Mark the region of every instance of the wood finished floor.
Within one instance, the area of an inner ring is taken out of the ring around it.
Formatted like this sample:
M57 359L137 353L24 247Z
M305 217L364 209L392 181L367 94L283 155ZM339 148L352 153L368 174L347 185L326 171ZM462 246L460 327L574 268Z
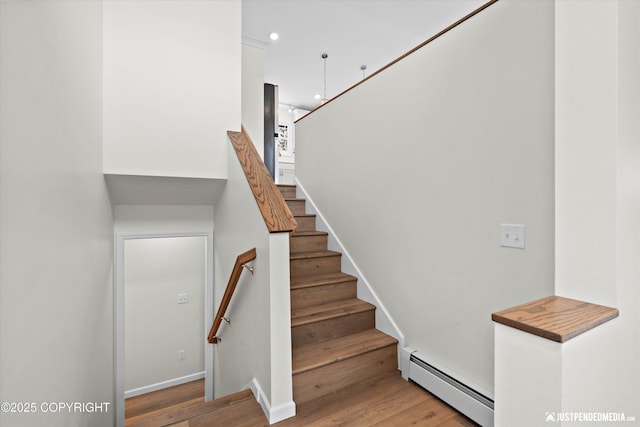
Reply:
M125 426L129 426L141 421L155 416L172 412L184 408L197 405L204 402L204 379L201 379L161 390L125 399Z
M440 400L413 383L404 381L397 370L351 386L332 394L297 405L297 416L273 425L281 427L304 426L386 426L472 427L477 425ZM127 426L132 426L136 421L142 425L171 425L175 427L216 426L267 426L268 422L258 404L250 393L236 397L237 402L220 410L193 410L194 416L187 420L167 415L163 418L167 421L154 424L145 424L145 420L179 411L186 412L186 406L191 406L196 399L202 402L202 395L193 397L196 389L203 390L203 383L189 387L182 398L178 397L182 392L178 386L169 389L130 399L126 401Z

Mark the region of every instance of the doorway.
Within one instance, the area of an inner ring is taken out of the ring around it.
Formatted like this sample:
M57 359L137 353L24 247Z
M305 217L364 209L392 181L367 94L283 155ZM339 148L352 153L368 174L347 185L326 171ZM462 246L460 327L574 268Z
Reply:
M116 425L124 425L124 402L126 398L195 380L204 376L205 382L205 400L213 399L213 349L205 340L213 318L213 238L210 232L192 233L116 233L116 284L115 289L116 299L116 356L115 360L116 388Z

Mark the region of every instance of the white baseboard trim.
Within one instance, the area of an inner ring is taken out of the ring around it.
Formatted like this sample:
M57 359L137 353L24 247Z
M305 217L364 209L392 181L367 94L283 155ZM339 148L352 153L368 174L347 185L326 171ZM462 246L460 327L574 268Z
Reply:
M405 379L407 374L401 360L402 355L401 350L405 344L405 337L371 286L369 282L362 272L355 263L353 259L303 186L296 176L295 183L297 186L297 197L301 198L305 198L308 203L307 207L312 213L316 215L316 226L318 230L329 232L328 243L329 249L341 252L343 254L342 259L342 268L343 272L358 277L357 292L357 297L376 306L376 328L385 333L399 340L398 349L399 370L400 368Z
M295 402L291 401L290 402L280 405L271 409L268 416L269 423L273 424L295 416L296 414L296 406Z
M244 387L244 389L251 389L257 401L260 405L264 413L268 420L270 425L292 417L296 415L296 407L295 402L291 401L281 405L272 408L256 378L253 378L251 382Z
M124 392L125 399L132 397L155 391L174 386L201 379L205 377L205 372L203 371L181 377L157 383L142 387L130 390Z
M403 352L403 363L408 363L408 378L416 383L477 423L484 427L494 426L494 398L493 393L429 359L410 347L404 347Z

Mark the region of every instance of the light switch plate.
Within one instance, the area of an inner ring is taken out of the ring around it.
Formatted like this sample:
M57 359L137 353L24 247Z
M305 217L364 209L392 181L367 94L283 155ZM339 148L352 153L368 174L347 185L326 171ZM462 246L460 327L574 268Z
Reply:
M500 224L500 246L505 247L524 249L525 247L525 225L521 224Z

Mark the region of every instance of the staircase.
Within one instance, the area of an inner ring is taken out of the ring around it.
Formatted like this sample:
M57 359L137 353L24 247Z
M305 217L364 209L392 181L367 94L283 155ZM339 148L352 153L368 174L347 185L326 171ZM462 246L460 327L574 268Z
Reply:
M293 397L296 405L311 406L312 410L301 418L283 421L291 425L308 425L309 419L304 417L327 416L327 420L335 418L331 408L341 406L330 400L336 398L347 406L354 406L353 414L359 414L359 405L348 400L350 395L361 395L376 402L390 397L386 391L366 394L364 390L377 390L376 384L394 384L397 379L403 388L407 383L397 375L397 340L375 329L375 306L357 298L357 278L341 271L341 253L327 250L328 233L316 230L316 216L305 212L305 200L296 198L296 187L291 185L278 186L298 224L298 228L290 234L291 318L293 385ZM266 418L251 391L247 390L204 403L190 401L174 405L159 404L159 408L129 419L124 423L128 427L159 427L163 426L190 427L217 425L267 426ZM394 408L401 412L405 407L384 403L385 410L392 410L389 416L395 416ZM329 399L329 415L316 412L328 403L322 399ZM405 396L412 394L410 390L398 394ZM385 385L387 392L394 385ZM426 395L420 390L420 399ZM433 411L429 408L428 419Z
M296 198L296 187L292 185L278 185L279 189L298 223L298 227L290 236L291 313L293 381L293 398L297 405L337 391L344 388L384 373L397 370L397 340L375 329L375 306L358 299L356 294L357 278L341 271L341 253L327 250L328 233L316 230L315 215L306 214L304 199Z

